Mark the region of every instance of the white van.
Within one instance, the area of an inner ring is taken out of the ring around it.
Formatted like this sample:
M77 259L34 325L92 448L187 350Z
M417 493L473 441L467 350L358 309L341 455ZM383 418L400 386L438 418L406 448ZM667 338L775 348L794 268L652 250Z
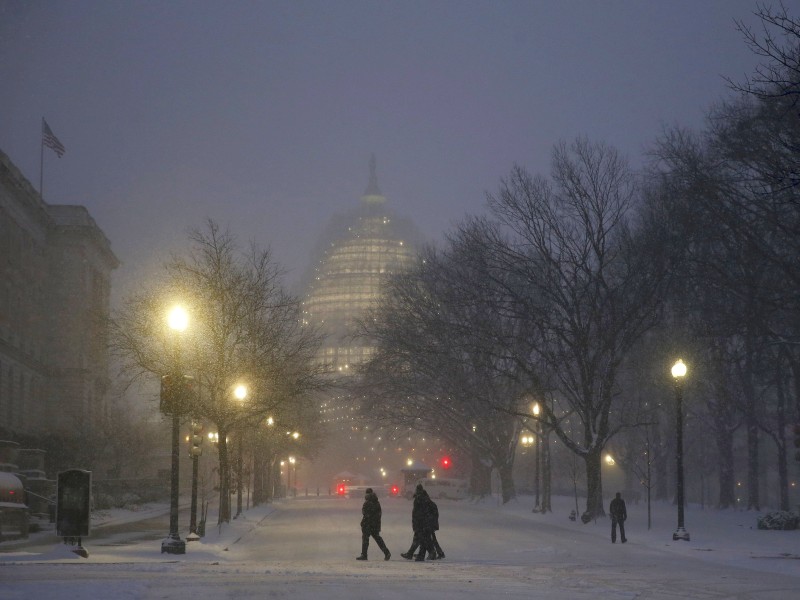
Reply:
M424 478L417 481L418 484L421 484L431 498L436 499L464 499L468 497L469 493L469 484L466 480L456 479L437 478L433 479Z

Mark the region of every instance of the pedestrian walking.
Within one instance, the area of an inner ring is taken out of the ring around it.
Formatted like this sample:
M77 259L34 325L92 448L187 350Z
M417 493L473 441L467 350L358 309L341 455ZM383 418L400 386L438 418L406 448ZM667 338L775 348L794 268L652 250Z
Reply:
M433 553L431 538L434 523L432 503L428 494L424 489L422 485L418 483L413 497L412 520L413 539L412 544L408 552L400 554L403 558L410 559L415 558L415 560L421 562L425 560L426 554ZM415 557L414 552L419 547L419 552Z
M619 526L621 543L626 543L627 539L625 534L624 523L627 517L626 505L619 492L617 492L615 497L611 502L609 508L611 519L611 539L612 543L616 543L616 532L617 526Z
M436 560L445 558L445 555L437 539L436 533L439 529L439 514L438 507L434 501L429 498L431 514L431 527L430 542L428 558L431 560Z
M371 488L367 488L365 492L365 500L362 506L362 518L361 522L362 538L362 546L361 555L355 558L358 560L367 560L369 541L371 536L384 554L384 560L390 560L391 554L380 535L382 511L380 503L376 495Z

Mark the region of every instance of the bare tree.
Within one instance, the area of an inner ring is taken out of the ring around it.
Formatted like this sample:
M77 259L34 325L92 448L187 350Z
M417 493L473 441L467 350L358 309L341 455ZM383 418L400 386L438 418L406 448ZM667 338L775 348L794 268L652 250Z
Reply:
M445 250L428 249L410 272L391 278L384 291L384 299L375 314L362 322L362 334L377 342L377 352L363 370L360 384L366 413L380 423L412 428L446 440L472 459L472 493L482 494L490 492L490 470L498 469L504 503L515 496L512 468L520 427L519 419L515 417L526 388L498 347L498 341L514 336L515 323L498 311L498 292L484 272L486 265L470 235L458 230L449 240Z
M782 1L777 9L763 3L757 3L755 14L762 24L759 30L749 26L742 20L735 20L738 29L742 34L747 45L753 53L765 59L761 65L757 66L753 75L741 83L727 79L733 89L757 96L763 99L783 96L794 97L794 103L800 94L800 20L790 15Z
M310 392L322 386L318 371L311 366L320 339L314 331L301 325L299 301L281 289L281 272L272 259L270 252L251 247L248 253L240 253L234 237L209 220L204 231L196 230L190 234L191 248L185 256L174 256L165 266L162 281L128 298L112 321L112 347L125 361L125 371L131 380L177 372L194 376L200 385L200 393L186 413L211 421L218 429L220 492L219 522L230 521L228 433L238 426L257 422L278 412L292 416L292 406L305 400ZM163 318L168 306L176 301L182 303L191 315L191 326L179 341L165 329ZM247 384L248 392L244 404L233 400L232 390L239 383Z
M779 386L782 372L796 377L800 369L800 294L800 242L798 155L792 148L800 148L800 114L786 110L786 97L756 99L748 98L715 108L705 131L699 134L678 130L667 131L657 143L665 202L673 215L674 237L681 239L673 304L682 317L693 324L694 338L707 347L703 357L722 361L715 365L706 359L707 381L717 381L716 389L709 394L708 412L716 426L721 463L720 506L731 504L730 448L732 432L738 425L731 412L742 414L748 449L747 506L752 509L760 509L760 433L765 433L777 444L779 473L785 473L785 426L787 405L800 415L795 385ZM788 478L781 475L781 491L788 486Z
M585 460L588 492L586 512L590 519L604 513L602 502L601 453L607 441L626 423L625 399L617 385L617 374L626 353L658 319L659 297L666 280L657 229L634 235L631 227L638 190L636 178L614 148L580 139L570 145L562 144L554 149L551 179L532 177L520 167L515 167L497 194L488 196L492 212L508 233L508 239L497 236L490 249L495 271L509 273L507 293L513 299L508 308L521 320L529 322L528 330L536 332L529 355L518 362L552 399L542 404L542 421L568 448ZM577 430L564 425L571 420L581 424Z

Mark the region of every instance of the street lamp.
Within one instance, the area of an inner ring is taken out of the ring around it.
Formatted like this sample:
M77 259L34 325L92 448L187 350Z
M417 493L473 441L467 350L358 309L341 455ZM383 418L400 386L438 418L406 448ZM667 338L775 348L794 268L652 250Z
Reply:
M536 423L536 435L534 441L534 451L535 473L534 484L535 482L535 505L532 512L538 512L541 510L540 503L540 454L539 450L541 439L541 424L539 420L540 406L538 402L534 402L532 410Z
M529 435L523 435L520 439L520 441L524 448L526 449L535 443L535 439L533 435L527 436Z
M189 533L186 539L187 542L196 541L200 539L197 530L197 511L199 458L202 452L202 424L193 418L191 422L190 447L190 455L192 462L191 500Z
M235 518L242 514L242 502L243 504L242 493L243 463L243 451L242 447L243 437L243 428L240 427L238 435L238 444L236 472L237 480L237 510ZM233 394L236 399L242 404L246 398L248 393L247 385L240 384L235 387Z
M173 554L185 554L185 542L180 539L178 528L179 476L180 430L180 415L184 397L184 379L180 364L177 364L175 378L171 383L172 389L172 398L168 404L172 417L170 499L170 529L168 537L162 541L161 552ZM189 319L188 315L184 309L179 305L172 308L167 317L167 323L170 328L178 333L182 332L187 328ZM164 393L162 377L162 402Z
M684 481L683 458L683 427L682 404L682 392L683 380L687 371L687 367L680 358L672 367L671 371L674 381L676 396L676 450L677 484L678 522L676 531L673 534L673 541L679 540L690 541L690 536L684 526Z

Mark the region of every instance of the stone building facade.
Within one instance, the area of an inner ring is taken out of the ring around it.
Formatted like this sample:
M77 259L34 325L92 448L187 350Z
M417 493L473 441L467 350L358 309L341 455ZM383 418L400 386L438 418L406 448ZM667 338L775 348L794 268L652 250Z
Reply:
M106 394L108 387L107 319L109 313L111 273L119 265L109 242L84 206L48 205L5 154L0 151L0 436L10 439L21 435L37 436L45 433L88 432L106 410Z

